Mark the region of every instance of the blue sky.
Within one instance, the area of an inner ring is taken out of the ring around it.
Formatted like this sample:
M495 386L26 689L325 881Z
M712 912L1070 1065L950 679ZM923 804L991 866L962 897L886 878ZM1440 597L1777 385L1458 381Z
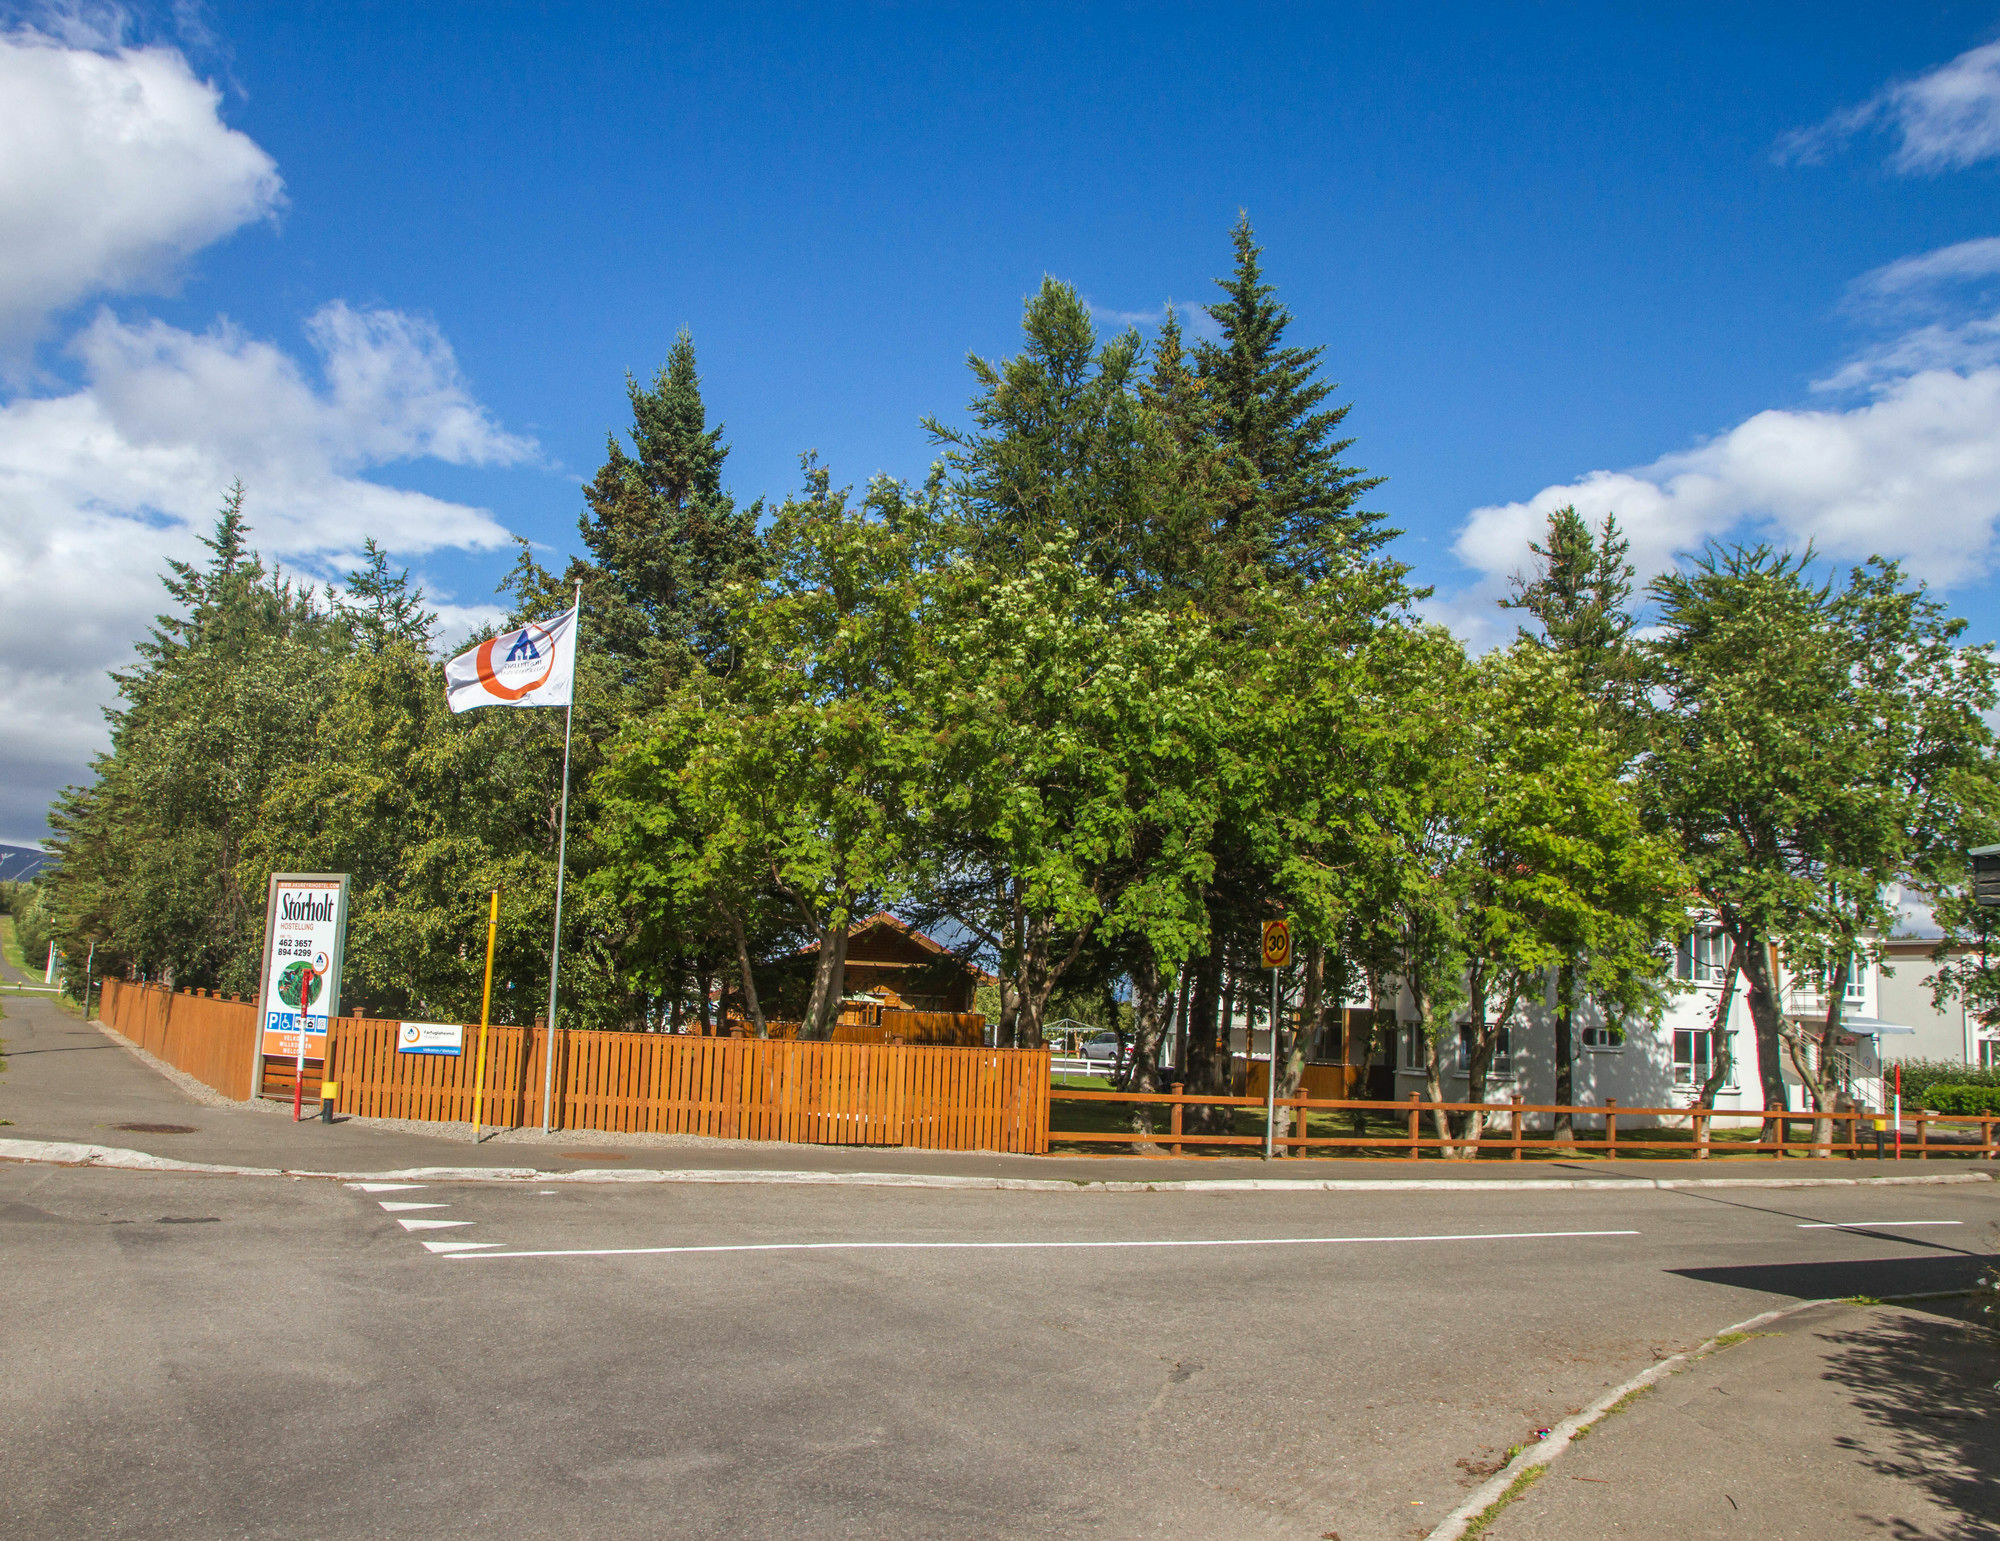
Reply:
M1617 509L1649 571L1708 537L1814 535L1833 555L1898 554L1943 587L1983 637L2000 633L1989 577L2000 486L2000 3L1911 5L1658 7L1645 19L1605 6L1014 7L13 6L1 59L0 294L0 645L20 668L0 693L0 838L36 838L45 802L101 742L102 681L156 608L159 561L185 552L230 475L242 474L261 543L295 570L327 575L370 533L426 577L459 629L480 623L514 531L562 556L574 548L578 490L624 417L623 374L655 369L679 327L692 331L739 497L783 496L812 448L844 479L921 474L933 454L917 420L963 407L966 351L1010 352L1023 299L1047 272L1073 282L1113 326L1208 297L1238 208L1250 211L1301 343L1324 343L1366 465L1439 614L1477 643L1500 634L1492 601L1548 506Z

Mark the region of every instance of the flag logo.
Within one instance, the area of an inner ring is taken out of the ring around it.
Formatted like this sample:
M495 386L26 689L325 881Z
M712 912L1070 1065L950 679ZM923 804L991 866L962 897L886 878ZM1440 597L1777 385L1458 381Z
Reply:
M545 684L554 668L556 649L548 631L537 623L531 623L516 632L487 640L477 649L477 677L486 692L502 703L515 701ZM494 663L494 655L502 641L511 643L498 665Z
M485 640L446 664L446 679L449 707L455 713L490 705L533 707L569 705L571 699L575 652L576 612L573 608L553 618L528 623Z

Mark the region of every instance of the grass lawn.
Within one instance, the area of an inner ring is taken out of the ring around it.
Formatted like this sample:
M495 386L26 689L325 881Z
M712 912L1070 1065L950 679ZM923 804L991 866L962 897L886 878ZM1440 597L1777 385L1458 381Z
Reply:
M25 972L30 972L23 956L12 915L0 915L0 958L10 965Z

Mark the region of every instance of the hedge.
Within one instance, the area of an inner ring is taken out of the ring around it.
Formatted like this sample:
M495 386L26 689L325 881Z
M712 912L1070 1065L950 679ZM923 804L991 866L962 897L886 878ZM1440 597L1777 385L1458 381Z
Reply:
M1932 1088L1941 1085L1966 1085L2000 1087L2000 1067L1976 1067L1957 1061L1912 1059L1901 1062L1903 1099L1906 1106L1919 1107ZM1885 1092L1892 1090L1897 1063L1893 1061L1883 1066Z
M1949 1115L2000 1115L2000 1087L1985 1085L1959 1084L1946 1084L1929 1087L1922 1100L1926 1110Z

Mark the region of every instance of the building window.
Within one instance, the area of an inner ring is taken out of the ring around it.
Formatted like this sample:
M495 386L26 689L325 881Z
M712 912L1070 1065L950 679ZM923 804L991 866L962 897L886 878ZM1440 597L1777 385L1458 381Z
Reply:
M1671 971L1674 978L1691 983L1720 983L1724 977L1729 956L1729 942L1718 926L1699 926L1682 935L1676 947Z
M1626 1043L1626 1030L1623 1025L1605 1024L1586 1025L1581 1029L1580 1038L1583 1049L1592 1052L1612 1052L1622 1050Z
M1427 1069L1424 1034L1420 1027L1411 1026L1404 1029L1401 1035L1401 1069L1405 1071L1422 1071Z
M1499 1030L1489 1067L1489 1074L1495 1077L1511 1077L1513 1073L1511 1058L1511 1029L1503 1027ZM1473 1032L1470 1026L1462 1026L1459 1031L1459 1052L1460 1064L1469 1072L1473 1051Z
M1674 1084L1684 1086L1699 1086L1705 1083L1712 1069L1712 1039L1709 1029L1677 1029L1674 1033Z
M1978 1061L1981 1068L1991 1069L2000 1067L2000 1039L1987 1038L1978 1041Z
M1849 957L1848 974L1843 993L1844 1004L1852 1006L1864 1006L1867 998L1867 960L1858 954Z

